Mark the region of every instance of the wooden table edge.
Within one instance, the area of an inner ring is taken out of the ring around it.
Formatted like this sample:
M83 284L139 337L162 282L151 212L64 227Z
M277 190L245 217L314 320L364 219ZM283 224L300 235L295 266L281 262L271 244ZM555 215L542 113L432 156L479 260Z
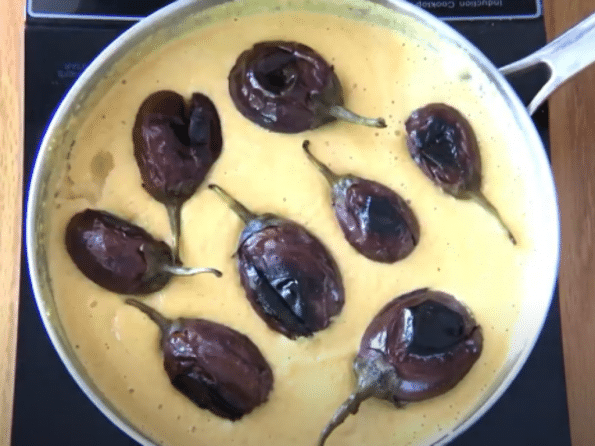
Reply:
M572 443L573 446L595 446L595 115L595 66L591 66L557 90L549 99L549 122L551 162L557 188L561 225L561 258L558 283L567 396ZM595 0L575 0L571 3L560 0L544 0L544 17L548 39L551 40L595 11Z
M11 440L12 414L13 403L18 313L21 254L22 204L23 190L22 184L23 172L24 140L23 134L24 108L24 22L25 0L5 0L0 3L0 214L0 310L0 343L4 351L0 365L0 445L9 445Z

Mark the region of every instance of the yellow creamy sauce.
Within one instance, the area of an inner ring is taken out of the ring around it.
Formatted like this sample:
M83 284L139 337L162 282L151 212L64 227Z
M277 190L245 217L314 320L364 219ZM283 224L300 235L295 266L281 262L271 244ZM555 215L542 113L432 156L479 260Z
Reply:
M363 332L376 313L392 298L422 286L449 292L468 305L484 330L484 348L481 357L461 383L445 395L398 410L386 402L370 400L331 435L327 445L416 445L441 437L467 415L502 369L523 294L529 287L528 273L538 262L533 247L527 187L514 151L518 133L494 87L452 47L433 48L387 28L325 14L285 12L229 19L198 30L151 54L130 70L104 96L77 135L66 170L57 190L52 215L48 257L59 314L71 342L95 384L132 423L157 442L172 446L194 445L313 446L323 426L355 385L351 365ZM145 193L133 155L131 132L138 107L148 95L159 89L172 89L189 98L192 92L203 92L213 100L221 117L224 143L222 155L199 190L183 207L181 257L188 266L213 266L224 272L221 280L209 275L173 279L167 287L144 300L170 317L201 317L225 324L249 336L263 353L274 371L274 387L267 402L237 422L229 422L195 406L172 387L162 365L157 326L139 311L123 303L123 297L100 288L82 275L68 256L64 244L64 229L73 214L88 207L107 210L143 227L159 239L171 241L165 207ZM299 222L322 240L337 261L343 277L346 292L344 309L329 328L308 339L290 340L268 328L250 306L241 287L233 255L243 223L206 185L213 182L222 186L254 212L274 212ZM255 125L237 112L228 94L227 76L238 55L258 41L275 39L296 40L312 47L333 64L344 89L346 105L358 114L386 117L388 128L374 129L339 122L297 135L274 134ZM421 225L420 243L407 259L387 266L362 257L346 242L333 214L328 183L307 160L301 148L303 139L310 139L312 153L338 173L351 173L383 183L408 200ZM495 219L474 203L459 201L443 193L424 176L408 155L403 124L412 110L430 102L447 102L462 111L477 132L483 165L484 191L508 222L519 243L513 247Z

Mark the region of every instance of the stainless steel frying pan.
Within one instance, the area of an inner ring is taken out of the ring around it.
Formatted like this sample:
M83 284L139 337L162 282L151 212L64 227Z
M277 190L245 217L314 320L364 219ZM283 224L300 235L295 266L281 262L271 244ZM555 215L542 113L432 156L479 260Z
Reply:
M120 74L156 48L194 28L217 20L216 10L227 4L234 14L241 15L255 11L272 10L276 4L286 8L314 9L326 4L333 11L362 20L381 20L368 15L372 2L386 11L387 15L396 14L402 18L401 25L405 27L410 23L421 24L428 32L429 38L447 42L462 49L468 59L495 85L524 137L518 148L529 161L528 172L540 192L534 212L539 212L543 223L537 238L546 261L541 275L535 282L535 288L519 317L522 323L515 335L515 349L509 353L503 373L495 379L483 398L455 428L445 434L436 444L445 444L467 428L489 409L509 385L525 362L540 332L550 304L559 260L559 232L558 211L553 178L542 143L530 116L560 84L595 60L595 15L590 17L537 52L517 62L498 69L477 49L450 27L421 9L401 0L340 1L336 0L281 2L262 0L247 2L223 0L179 0L139 22L105 49L84 72L66 96L56 113L43 140L33 174L26 216L26 243L29 269L38 306L47 331L64 364L81 388L105 415L130 436L144 445L153 445L153 441L134 428L98 389L83 368L66 336L57 313L48 268L49 259L46 250L49 220L47 216L51 201L50 191L64 162L68 148L85 113ZM503 76L530 68L542 62L551 69L551 78L526 109Z

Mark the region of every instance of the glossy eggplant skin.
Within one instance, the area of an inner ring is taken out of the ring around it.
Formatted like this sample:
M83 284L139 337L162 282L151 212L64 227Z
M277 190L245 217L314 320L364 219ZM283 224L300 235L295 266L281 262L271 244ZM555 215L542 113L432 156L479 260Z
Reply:
M416 217L406 201L388 187L376 182L352 176L345 176L334 185L332 199L336 217L347 241L360 253L371 260L386 263L393 263L406 257L413 251L420 238L420 228Z
M458 198L468 198L470 192L481 188L481 161L476 136L469 122L459 111L448 105L440 103L432 103L416 110L410 115L405 124L408 135L407 144L410 154L415 162L429 178L446 192Z
M229 75L229 92L236 107L245 117L260 126L276 132L287 133L297 133L315 128L335 120L327 111L331 105L343 105L343 97L340 83L331 66L313 49L300 43L287 41L268 41L255 44L252 48L241 53Z
M188 106L182 96L172 91L159 91L150 95L142 104L137 114L133 130L134 155L140 171L144 189L155 199L165 204L175 203L179 206L195 192L222 151L222 136L220 120L215 106L207 96L194 92Z
M65 241L67 251L75 264L86 277L102 287L119 294L148 294L162 289L168 282L172 275L159 269L160 264L174 264L171 249L166 243L156 240L143 229L107 212L88 209L73 216L66 228Z
M208 410L218 416L231 420L237 420L249 413L256 407L266 402L273 385L273 372L257 346L246 336L224 325L202 319L178 319L162 334L161 345L164 357L164 368L173 386L200 407Z
M302 336L308 336L329 326L333 317L340 313L344 304L344 290L340 272L333 258L320 241L302 226L290 220L267 214L252 220L248 223L241 234L237 255L241 283L253 308L271 329L279 332L292 339Z
M371 322L363 335L356 361L367 362L379 359L393 367L400 381L398 388L393 390L391 398L397 406L402 402L423 400L437 396L451 389L465 376L481 354L483 341L481 329L467 308L452 296L443 292L426 289L420 289L401 296L388 303Z

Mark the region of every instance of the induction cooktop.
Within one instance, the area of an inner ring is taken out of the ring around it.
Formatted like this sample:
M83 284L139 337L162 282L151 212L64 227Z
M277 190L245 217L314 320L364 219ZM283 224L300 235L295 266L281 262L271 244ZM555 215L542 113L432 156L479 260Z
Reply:
M170 2L163 0L28 0L25 38L25 195L33 164L42 136L61 98L92 59L110 42L141 18ZM100 413L81 391L61 363L46 334L34 301L26 265L23 257L22 269L12 446L58 445L105 446L137 445ZM453 446L528 446L570 446L570 440L561 344L558 298L556 293L542 332L531 355L515 381L488 413L466 432L453 442ZM498 66L517 60L544 45L545 37L540 0L410 0L415 4L446 20L480 49ZM511 80L520 97L527 103L544 82L545 73L537 72ZM547 147L547 106L542 106L534 116L534 121Z

